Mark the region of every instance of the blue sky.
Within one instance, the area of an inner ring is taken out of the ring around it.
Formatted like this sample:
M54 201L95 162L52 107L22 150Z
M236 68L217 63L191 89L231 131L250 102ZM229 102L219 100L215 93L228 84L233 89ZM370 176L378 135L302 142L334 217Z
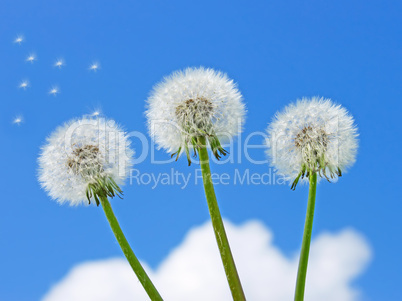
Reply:
M400 155L401 112L402 40L401 2L395 1L241 1L115 1L76 1L40 2L3 0L0 5L0 138L2 142L2 216L0 220L1 257L0 300L38 300L77 263L120 256L121 252L110 231L101 208L60 206L49 198L37 182L37 156L46 138L56 127L69 119L93 112L97 108L124 126L127 131L137 131L146 135L145 101L153 85L173 71L190 66L205 66L223 71L236 81L244 97L248 112L244 133L236 140L243 145L248 134L264 131L273 115L291 101L304 96L324 96L344 105L355 117L360 132L360 146L356 164L335 184L323 183L318 186L316 214L313 236L326 231L335 232L351 227L365 237L372 251L372 260L353 284L363 292L363 300L400 300L402 296L399 286L401 268L401 186L396 172L402 169ZM177 185L153 187L134 183L124 186L125 198L112 200L112 206L137 255L153 268L157 267L172 249L179 245L190 228L201 225L209 218L202 186L192 183L184 190ZM257 219L273 231L275 245L290 257L300 247L308 187L301 186L294 192L284 185L251 185L218 185L216 189L223 216L236 225ZM174 164L154 165L149 156L135 168L148 173L170 172L171 168L184 173L194 172L197 166L187 167L184 157ZM218 173L249 170L261 174L269 171L267 164L251 164L242 152L242 162L212 166L212 170ZM264 150L256 148L249 153L256 160L265 160ZM52 67L57 58L64 58L66 65L61 69ZM139 155L144 147L138 139L133 139L133 145ZM96 73L87 69L94 60L102 66ZM17 114L23 114L24 122L19 125L11 123ZM49 95L48 91L55 84L61 89L57 96ZM28 79L31 85L25 90L17 87L23 79ZM38 56L33 63L24 61L31 52ZM169 154L156 150L155 157L162 160ZM25 38L21 45L13 42L20 33ZM262 136L256 136L250 140L257 145L262 143Z

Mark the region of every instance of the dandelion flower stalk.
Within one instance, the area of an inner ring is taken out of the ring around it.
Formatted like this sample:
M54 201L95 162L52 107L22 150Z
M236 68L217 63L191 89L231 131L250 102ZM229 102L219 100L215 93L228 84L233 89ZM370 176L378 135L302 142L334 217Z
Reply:
M39 180L43 188L48 192L51 197L61 203L69 202L71 206L94 201L98 207L101 204L113 232L123 252L137 277L152 300L163 300L138 260L125 237L113 212L108 199L117 196L121 197L123 192L120 187L127 175L129 169L132 165L132 157L134 153L130 148L128 137L114 121L101 118L84 117L80 119L72 120L59 127L47 140L47 144L42 148L42 152L39 158Z
M222 146L221 142L236 135L241 131L244 121L245 109L241 95L236 86L225 74L210 69L198 68L189 68L185 70L174 73L156 86L148 100L149 108L147 112L149 130L151 135L155 140L160 148L165 148L177 161L181 154L185 153L189 166L191 162L191 151L195 157L199 154L205 193L215 235L229 286L234 300L245 300L244 294L231 251L218 205L212 181L209 163L208 148L210 148L213 155L217 160L229 153Z
M204 137L198 137L198 148L203 180L205 193L216 239L224 267L226 275L232 294L234 300L245 300L245 296L242 287L231 251L222 219L217 201L211 176L208 153L206 146L206 141Z
M300 301L304 300L304 293L308 262L310 246L314 214L316 194L317 180L317 172L311 172L309 176L309 182L310 180L309 188L309 192L307 210L305 223L302 244L297 275L295 294L295 301Z
M100 199L102 206L111 228L121 248L129 263L148 295L152 301L157 300L163 300L159 293L148 276L144 269L131 248L113 212L112 208L108 199L106 195L103 195Z
M295 300L300 301L304 300L304 294L313 222L317 183L322 179L332 182L341 177L343 172L354 163L358 146L357 137L357 130L352 117L345 108L334 104L328 99L314 97L310 99L304 98L288 106L281 112L276 114L275 118L268 128L267 153L270 158L271 164L279 174L285 177L291 185L291 189L295 190L298 183L304 183L309 182L309 192L307 210L297 277L296 281Z

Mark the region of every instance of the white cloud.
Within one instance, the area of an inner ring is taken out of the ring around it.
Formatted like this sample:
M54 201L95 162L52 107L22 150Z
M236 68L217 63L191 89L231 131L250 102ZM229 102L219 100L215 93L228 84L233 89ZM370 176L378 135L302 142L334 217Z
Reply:
M220 259L210 222L189 231L182 244L172 251L155 271L145 267L152 280L165 300L183 301L212 300L232 300ZM298 254L288 258L274 245L272 232L258 221L251 221L238 227L225 220L226 227L234 256L246 295L249 300L260 300L287 301L293 299L294 288L298 261ZM365 268L371 257L371 251L365 239L358 233L350 228L335 234L323 233L312 242L306 288L306 300L313 301L350 301L359 300L359 291L350 284ZM87 301L120 300L149 300L125 259L116 258L79 264L48 292L43 301L83 300Z

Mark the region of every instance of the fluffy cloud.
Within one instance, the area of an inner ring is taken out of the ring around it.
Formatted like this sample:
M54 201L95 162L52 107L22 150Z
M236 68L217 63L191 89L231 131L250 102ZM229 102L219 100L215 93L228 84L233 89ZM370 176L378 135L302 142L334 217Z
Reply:
M149 275L165 300L191 301L206 300L232 300L220 259L211 224L209 222L189 231L181 245L171 252L154 272L144 264ZM298 261L298 256L287 257L274 245L272 232L258 221L251 221L238 227L225 220L225 223L232 249L245 292L249 300L262 300L287 301L293 299L294 288ZM325 233L320 235L312 242L306 288L306 300L315 301L346 301L359 300L359 291L350 284L363 271L371 256L370 248L364 238L353 229L347 229L335 234ZM87 301L120 300L149 300L127 262L122 258L116 258L83 263L76 266L58 283L52 287L43 299L45 301L83 300Z

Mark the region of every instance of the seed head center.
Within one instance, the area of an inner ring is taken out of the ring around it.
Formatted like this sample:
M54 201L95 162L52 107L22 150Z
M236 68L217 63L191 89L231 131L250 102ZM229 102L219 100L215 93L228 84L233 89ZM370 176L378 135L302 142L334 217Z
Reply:
M98 146L90 145L86 145L81 147L77 147L73 150L72 154L67 161L67 166L71 169L74 174L81 175L84 177L88 177L93 176L99 173L104 169L100 161L100 152Z
M318 129L314 128L311 126L306 126L297 134L294 140L295 141L295 145L296 147L302 149L307 148L316 149L314 148L326 149L328 144L328 134L322 129Z
M213 114L213 104L208 100L204 98L196 98L194 99L189 99L185 101L176 107L175 113L178 120L182 127L189 133L194 132L201 130L207 132L211 126L211 118Z

